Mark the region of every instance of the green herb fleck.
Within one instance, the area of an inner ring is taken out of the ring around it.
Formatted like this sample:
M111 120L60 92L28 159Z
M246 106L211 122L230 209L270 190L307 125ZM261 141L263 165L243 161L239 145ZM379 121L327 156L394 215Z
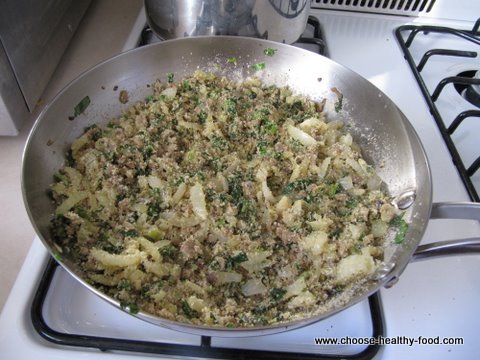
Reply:
M314 180L306 178L308 179L300 179L287 184L283 189L282 194L286 195L291 193L295 191L299 191L306 190L306 189L309 185L313 183L313 181Z
M154 229L148 232L148 233L144 235L145 237L152 241L158 241L162 239L163 233L158 229Z
M169 245L165 247L164 247L160 250L160 254L165 257L172 258L170 259L175 259L178 253L178 250L173 245Z
M253 315L254 314L259 315L266 313L268 311L268 307L267 307L264 305L260 305L256 307L252 310Z
M161 210L160 205L157 203L153 203L149 205L147 209L147 215L152 218L156 219L159 217Z
M59 172L58 172L53 175L53 177L55 182L63 182L67 184L68 184L68 177L65 175Z
M221 150L226 150L228 146L226 140L218 136L214 135L213 135L210 140L211 140L213 146Z
M271 296L273 300L277 302L277 301L281 300L286 293L287 292L285 289L279 288L273 288L270 292L270 296Z
M188 80L183 80L182 83L182 88L183 90L188 91L192 90L192 88Z
M85 96L74 108L74 117L76 117L84 112L89 105L90 105L91 101L89 97L90 96Z
M155 188L150 189L150 193L152 197L157 198L161 198L162 193L160 188L157 187Z
M409 226L406 221L402 218L401 217L398 221L398 230L394 239L394 242L397 244L401 244L404 242L407 231Z
M255 112L253 114L254 119L257 119L263 122L267 122L268 120L268 116L270 115L270 111L268 108L262 107L262 108L255 110Z
M120 290L124 290L129 291L131 290L131 286L128 280L123 279L121 280L120 280L117 286L117 289Z
M220 228L224 227L226 224L226 220L224 218L220 218L220 219L216 221L216 225Z
M277 134L278 130L278 125L276 123L269 121L265 124L265 128L268 134L273 135L273 136Z
M236 65L237 63L237 59L234 57L229 58L227 59L227 63Z
M148 96L145 98L145 103L149 103L153 101L154 101L154 96L152 95Z
M124 310L129 312L131 314L135 314L139 312L139 308L137 304L130 302L125 301L121 301L120 303L120 307Z
M338 114L342 109L343 105L343 95L340 94L338 97L338 99L335 103L335 110Z
M248 259L247 255L243 252L240 252L232 257L231 258L233 263L238 264L242 262L244 262L248 260Z
M252 222L255 221L256 212L256 208L252 201L243 198L240 202L238 206L239 206L239 218L248 222Z
M356 208L359 202L358 198L356 197L351 197L351 198L347 200L346 205L347 208L352 209Z
M243 196L243 191L241 183L242 179L240 174L236 176L231 176L228 180L228 193L232 196L234 203L238 203L241 199Z
M233 115L234 115L237 113L236 104L237 103L236 99L228 99L224 101L223 108L228 112Z
M137 231L134 229L128 229L130 230L126 230L122 231L123 236L128 237L137 237L139 235Z
M266 155L268 150L267 144L268 145L266 141L262 140L260 140L257 144L257 149L259 154L262 155Z
M266 48L265 50L264 48L264 54L268 56L272 56L276 53L277 49L270 48Z
M327 191L327 195L331 197L332 197L338 193L340 189L340 185L337 183L333 183L329 185L328 184Z
M251 65L251 68L257 71L264 70L266 67L266 65L263 61L262 63L258 63Z
M89 220L90 218L90 216L87 210L82 207L78 206L75 206L73 209L73 210L77 215L86 220Z
M183 176L180 176L176 178L172 183L173 186L177 186L176 187L185 182L185 180Z
M197 311L193 310L190 306L187 301L183 300L182 299L181 306L182 310L185 315L188 319L191 319L195 317L198 317L198 315Z
M334 296L341 294L344 290L344 286L340 285L337 285L328 291L329 295Z
M160 126L160 123L164 120L165 116L164 114L159 113L155 113L154 116L155 116L150 122L150 127L155 127L153 128Z
M58 262L62 262L63 260L63 258L61 254L60 253L56 253L55 252L54 257Z
M198 115L198 122L201 124L205 124L205 123L207 119L207 113L203 111L201 111Z
M218 261L216 260L211 261L208 265L208 267L212 270L220 270L220 265Z
M116 162L116 156L115 152L111 151L104 151L103 154L107 162L115 164Z
M247 255L243 252L239 252L239 253L233 256L228 256L226 260L225 267L227 270L231 270L241 263L247 261L248 259Z
M143 150L143 154L144 160L146 160L151 157L155 150L152 144L147 144Z
M174 79L174 73L168 73L167 75L167 79L168 83L173 83Z
M278 161L282 161L284 158L283 152L279 151L276 151L274 154L274 159Z

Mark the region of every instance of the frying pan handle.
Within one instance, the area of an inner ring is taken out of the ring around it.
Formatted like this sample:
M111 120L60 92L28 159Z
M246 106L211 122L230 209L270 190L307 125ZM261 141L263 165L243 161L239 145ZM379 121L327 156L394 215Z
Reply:
M480 238L469 238L465 239L455 240L436 242L418 246L411 259L411 261L415 261L427 259L431 257L436 257L453 255L470 254L480 254Z
M476 220L480 221L480 203L472 202L441 202L439 203L433 203L430 218L433 219L455 219Z
M480 238L468 238L464 239L436 242L418 246L418 247L410 260L414 261L425 259L432 257L465 254L480 254ZM475 220L480 221L480 203L468 202L444 202L440 203L434 203L432 206L431 219L458 219Z

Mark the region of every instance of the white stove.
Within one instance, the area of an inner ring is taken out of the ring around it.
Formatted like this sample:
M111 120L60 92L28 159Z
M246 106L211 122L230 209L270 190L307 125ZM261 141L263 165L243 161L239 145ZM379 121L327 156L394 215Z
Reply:
M396 285L389 289L381 289L380 296L362 302L332 317L311 326L277 335L240 339L207 338L185 334L154 326L132 317L110 306L85 289L60 268L53 268L47 289L40 296L37 289L49 261L49 254L36 237L0 318L0 356L5 359L19 358L78 359L108 359L113 358L146 359L160 346L166 352L158 358L178 357L191 358L209 357L222 358L280 358L272 355L272 351L286 352L291 359L318 356L337 356L341 358L369 358L402 359L406 358L475 359L480 353L480 336L476 328L480 318L480 283L476 277L480 272L480 255L473 255L434 259L409 265ZM420 13L417 17L367 13L313 8L310 14L319 20L326 40L329 57L355 71L373 83L395 102L414 126L422 141L431 165L434 201L469 201L470 197L451 159L450 153L395 36L395 29L406 24L429 24L471 29L480 13L480 2L466 0L454 2L437 0L429 13ZM314 337L328 338L357 337L367 339L375 335L382 335L391 339L403 337L430 339L463 338L463 345L388 345L372 349L366 345L315 345ZM433 56L421 72L431 94L441 79L471 70L480 70L479 58L457 58ZM434 220L429 223L422 244L441 240L480 237L480 225L477 221L455 220ZM480 149L475 140L480 122L468 117L458 128L454 135L466 168L480 155ZM462 111L479 109L467 102L450 83L444 89L436 102L440 111L446 114L446 127ZM451 39L445 40L435 35L432 39L420 32L410 48L412 56L417 63L428 49L447 46L479 52L480 46ZM101 351L111 349L109 340L85 347L78 338L74 338L75 346L61 345L62 341L79 334L86 338L120 339L118 350ZM137 33L133 32L129 38L138 40L145 21L140 19ZM376 2L338 1L339 6L366 4ZM32 302L40 306L40 325L37 312L32 316ZM473 175L472 182L478 187L480 175ZM328 6L317 0L313 6ZM128 350L132 340L144 346L134 345ZM396 1L386 1L387 8ZM187 346L180 351L175 345ZM210 350L221 349L215 355ZM46 325L43 337L39 334Z

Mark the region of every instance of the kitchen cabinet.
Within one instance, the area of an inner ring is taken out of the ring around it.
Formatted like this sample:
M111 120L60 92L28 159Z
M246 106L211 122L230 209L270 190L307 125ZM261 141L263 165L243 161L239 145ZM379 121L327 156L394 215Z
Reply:
M54 70L88 7L90 0L41 0L37 1L25 0L2 0L0 6L0 135L16 135L25 120L34 109Z

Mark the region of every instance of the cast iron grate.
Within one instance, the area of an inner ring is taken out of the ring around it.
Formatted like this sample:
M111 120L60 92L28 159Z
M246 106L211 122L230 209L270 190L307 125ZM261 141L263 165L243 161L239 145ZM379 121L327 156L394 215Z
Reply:
M469 110L459 113L452 123L447 127L443 118L435 103L438 99L442 91L448 83L458 86L480 85L480 79L477 79L465 76L455 76L442 78L431 95L422 76L422 71L432 56L476 57L478 52L472 51L466 51L447 49L432 49L426 52L417 65L410 51L410 47L419 33L430 34L442 34L446 36L452 36L463 40L480 46L480 19L478 19L471 30L463 30L447 27L419 25L403 25L396 29L395 34L401 48L428 105L431 113L452 156L452 159L470 196L473 201L480 202L480 197L472 181L472 178L480 168L480 156L467 166L462 159L457 148L451 136L466 119L473 120L470 118L480 118L480 110Z
M201 336L201 345L193 345L175 344L163 342L154 342L79 334L60 332L49 326L44 317L43 312L45 301L53 278L58 265L52 258L47 265L39 284L31 306L31 317L33 325L38 334L48 341L57 345L83 348L98 349L102 351L114 351L149 354L202 358L221 359L275 359L298 360L303 359L307 360L332 359L355 359L359 360L372 359L379 351L381 345L370 345L360 352L352 355L333 355L283 352L279 351L270 351L212 347L210 336ZM372 327L372 338L385 337L383 315L380 297L377 293L368 298L370 308Z

